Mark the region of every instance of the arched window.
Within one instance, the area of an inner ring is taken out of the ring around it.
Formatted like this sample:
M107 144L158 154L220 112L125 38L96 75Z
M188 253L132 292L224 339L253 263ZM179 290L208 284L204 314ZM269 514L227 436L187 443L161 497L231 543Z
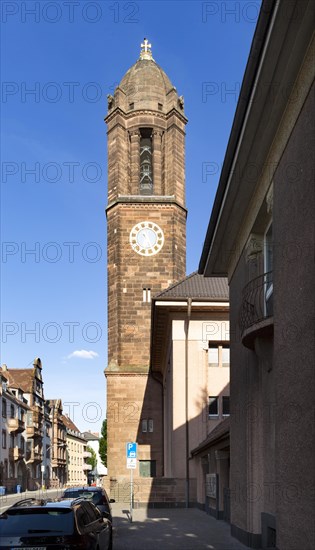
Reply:
M139 181L140 194L147 195L153 195L153 173L152 150L152 128L141 128L140 131L140 183Z

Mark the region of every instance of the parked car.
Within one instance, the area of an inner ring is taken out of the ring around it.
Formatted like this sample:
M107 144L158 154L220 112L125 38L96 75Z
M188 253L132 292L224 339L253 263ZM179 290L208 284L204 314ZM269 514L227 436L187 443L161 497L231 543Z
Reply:
M104 489L100 487L88 486L82 486L80 487L72 487L65 490L61 496L61 499L78 498L82 498L92 502L99 510L104 518L110 519L111 524L111 545L112 543L112 514L111 503L115 503L115 499L109 499L108 495Z
M30 498L19 501L10 507L0 515L0 550L18 550L22 548L29 550L74 550L109 550L111 546L111 523L109 519L103 517L97 507L90 501L82 499L71 499L60 501L38 500Z
M61 496L62 499L67 498L76 498L80 497L92 501L95 506L99 509L103 516L107 518L112 522L112 514L111 503L115 503L115 499L109 499L108 495L104 489L100 487L86 486L80 487L72 487L65 490Z

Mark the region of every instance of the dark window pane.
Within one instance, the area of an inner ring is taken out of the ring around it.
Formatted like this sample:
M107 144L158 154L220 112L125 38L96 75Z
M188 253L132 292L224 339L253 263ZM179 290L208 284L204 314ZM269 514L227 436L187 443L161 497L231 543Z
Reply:
M218 398L216 397L209 397L209 415L218 415Z
M228 396L223 396L222 399L222 411L223 415L230 415L230 397Z

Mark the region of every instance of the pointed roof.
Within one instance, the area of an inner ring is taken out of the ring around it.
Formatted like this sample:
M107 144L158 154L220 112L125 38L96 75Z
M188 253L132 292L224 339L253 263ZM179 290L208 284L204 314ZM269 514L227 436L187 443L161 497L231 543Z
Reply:
M75 432L81 433L80 431L70 418L66 415L61 415L61 419L66 427L68 429Z
M221 301L229 301L229 290L227 277L205 277L196 271L178 282L172 285L154 297L154 300L165 299L185 299L190 298L197 299Z
M28 369L12 369L5 371L5 376L8 380L10 386L13 387L22 389L24 393L32 393L33 389L34 379L35 373L33 368Z

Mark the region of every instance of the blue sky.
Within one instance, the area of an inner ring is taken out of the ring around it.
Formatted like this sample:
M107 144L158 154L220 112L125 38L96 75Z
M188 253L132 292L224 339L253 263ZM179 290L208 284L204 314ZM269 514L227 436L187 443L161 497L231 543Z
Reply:
M75 1L3 1L1 5L2 36L1 41L2 91L1 100L1 362L12 368L27 368L38 355L43 364L45 398L62 398L65 410L81 430L99 430L106 413L106 387L103 372L107 362L106 243L106 184L107 172L105 115L107 111L107 94L112 92L127 70L138 59L143 38L148 36L155 61L162 67L185 100L185 111L188 118L186 148L187 241L187 274L197 269L251 42L258 16L260 1L139 1L135 2Z

